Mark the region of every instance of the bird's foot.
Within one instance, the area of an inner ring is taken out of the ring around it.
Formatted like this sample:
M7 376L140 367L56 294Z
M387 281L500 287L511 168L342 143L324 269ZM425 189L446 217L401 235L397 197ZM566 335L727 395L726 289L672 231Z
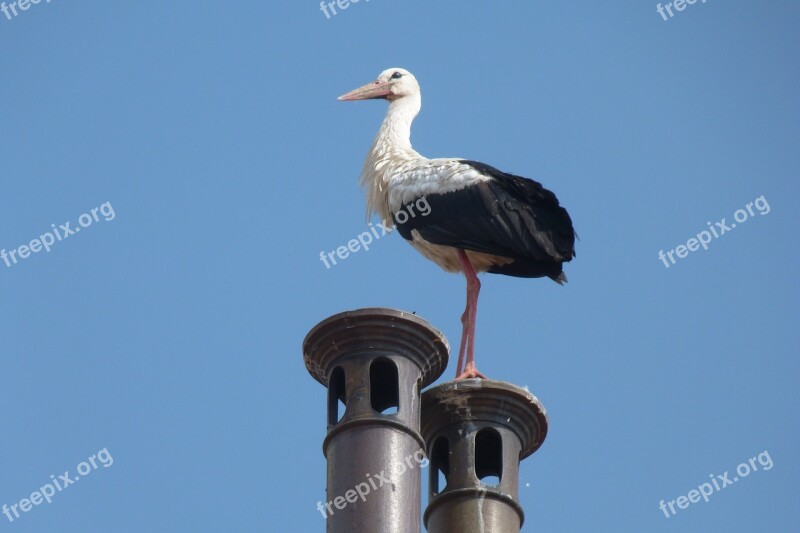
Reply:
M473 378L488 379L485 375L478 371L473 362L468 362L465 367L464 371L454 379L457 380L468 379Z

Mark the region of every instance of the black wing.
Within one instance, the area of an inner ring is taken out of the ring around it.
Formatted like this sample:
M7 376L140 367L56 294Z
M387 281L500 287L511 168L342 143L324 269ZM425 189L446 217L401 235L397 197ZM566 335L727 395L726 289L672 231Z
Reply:
M501 256L515 259L513 263L492 268L490 272L522 277L538 277L547 276L557 281L563 281L562 263L570 261L575 256L574 249L575 234L570 216L560 204L556 196L536 181L503 172L486 164L462 159L461 163L469 165L493 179L457 191L441 194L430 194L425 197L431 209L427 216L410 217L402 224L395 220L399 231L404 238L411 240L411 231L416 229L424 239L432 243Z

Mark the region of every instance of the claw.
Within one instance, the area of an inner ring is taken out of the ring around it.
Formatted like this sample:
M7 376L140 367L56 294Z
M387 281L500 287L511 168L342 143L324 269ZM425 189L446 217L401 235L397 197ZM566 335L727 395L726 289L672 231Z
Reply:
M464 372L455 378L455 380L469 379L472 378L488 379L484 374L478 371L474 364L468 362L465 367Z

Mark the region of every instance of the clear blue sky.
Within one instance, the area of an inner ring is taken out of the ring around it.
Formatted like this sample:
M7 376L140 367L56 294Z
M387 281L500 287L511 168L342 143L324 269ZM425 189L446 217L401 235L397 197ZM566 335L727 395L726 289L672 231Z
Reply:
M3 82L0 154L0 249L14 250L56 227L108 202L116 215L107 222L102 214L79 232L8 267L0 261L0 504L13 505L104 448L114 459L12 522L0 513L0 532L324 531L315 503L325 497L325 390L305 372L301 340L318 321L343 310L379 305L418 312L458 344L466 283L423 259L395 233L327 271L318 258L365 230L364 201L357 180L364 156L386 110L384 102L340 103L335 98L395 65L411 69L422 85L423 109L413 129L414 147L428 157L469 157L544 182L570 211L580 236L575 261L566 266L570 284L485 276L478 314L476 353L481 371L531 389L549 410L550 432L542 448L521 467L520 497L529 531L788 532L800 528L797 480L800 476L798 270L800 82L800 4L790 1L699 0L665 22L652 1L490 2L361 1L327 20L316 1L119 3L51 1L0 19L0 76ZM666 519L658 502L676 498L766 450L774 463ZM657 256L679 245L763 195L769 207L667 268Z

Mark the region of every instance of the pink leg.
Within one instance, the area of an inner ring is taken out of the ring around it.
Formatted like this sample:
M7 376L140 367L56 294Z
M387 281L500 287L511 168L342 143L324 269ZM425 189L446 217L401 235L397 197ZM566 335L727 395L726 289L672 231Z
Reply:
M467 305L461 318L462 326L462 334L456 371L456 376L461 374L463 367L468 337L469 303L469 297L467 300Z
M457 367L456 379L460 379L480 377L485 379L485 376L478 371L474 362L474 341L477 310L477 303L481 285L476 273L468 258L463 250L458 250L459 259L467 281L467 305L462 320L464 327L462 334L461 348ZM461 366L464 353L466 347L466 364L463 368Z

